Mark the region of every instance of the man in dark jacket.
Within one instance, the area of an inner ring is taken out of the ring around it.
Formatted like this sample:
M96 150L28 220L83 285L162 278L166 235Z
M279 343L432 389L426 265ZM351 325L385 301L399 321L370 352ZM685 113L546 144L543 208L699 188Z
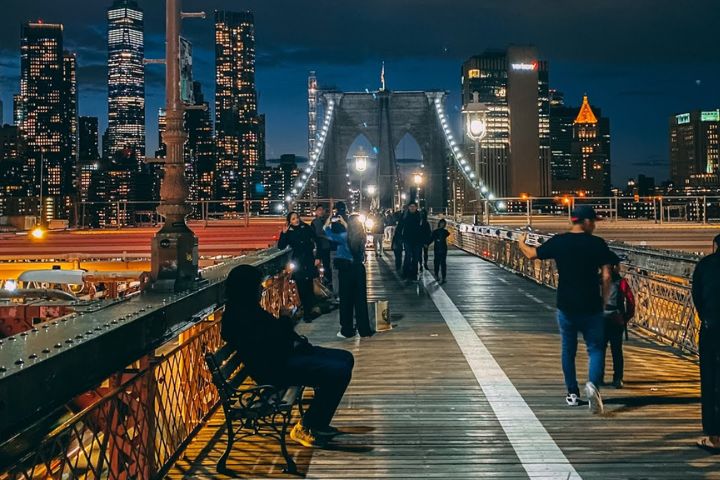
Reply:
M323 283L332 290L332 277L331 250L331 242L325 234L323 229L326 219L325 208L321 205L317 205L315 211L315 218L312 220L311 225L316 237L316 258L321 261L323 269Z
M698 440L698 446L714 453L720 453L720 294L720 234L714 238L713 248L714 252L701 260L694 271L692 283L692 295L694 304L701 322L699 338L702 420L703 429L706 436Z
M408 209L403 218L401 225L401 236L405 253L405 257L403 267L403 277L408 280L417 280L418 266L421 260L422 248L425 242L425 237L422 225L422 217L415 202L411 202L408 206Z

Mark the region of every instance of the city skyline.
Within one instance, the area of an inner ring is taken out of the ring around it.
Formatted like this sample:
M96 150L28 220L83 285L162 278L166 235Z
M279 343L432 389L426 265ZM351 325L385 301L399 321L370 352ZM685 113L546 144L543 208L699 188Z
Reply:
M373 1L355 7L354 21L344 29L340 18L349 8L338 5L318 5L324 15L310 21L303 5L249 1L242 4L221 0L211 3L186 1L187 9L250 9L255 13L257 36L259 112L267 114L268 158L278 158L283 152L303 155L306 150L306 86L308 70L317 70L320 85L334 84L345 90L378 89L380 64L385 59L388 88L397 90L431 88L449 89L448 112L460 107L457 67L466 57L490 48L503 48L510 43L534 43L551 67L550 87L564 91L568 102L576 104L586 91L613 121L613 182L620 185L628 176L646 173L662 179L669 176L667 119L670 114L697 109L715 109L720 103L718 50L712 48L710 28L720 16L710 2L694 1L691 16L669 2L652 2L653 12L643 11L651 4L642 1L624 8L650 15L657 21L634 25L630 14L617 19L611 6L593 7L592 25L584 21L589 11L558 8L550 12L532 12L542 18L553 16L543 29L528 20L532 16L520 7L529 3L517 1L505 6L488 6L468 15L468 2L454 2L453 7L443 6L448 22L434 24L432 2L403 17L395 4L379 10ZM18 90L19 24L35 17L64 24L67 48L78 52L79 114L99 117L101 132L107 124L107 65L106 11L112 2L96 2L76 14L72 0L57 6L49 2L35 2L31 5L11 0L0 34L0 97L5 105L4 119L11 118L12 95ZM195 78L201 82L208 98L214 98L214 56L212 19L204 22L188 22L185 29L195 48ZM163 74L161 67L147 66L147 123L148 153L156 149L157 109L162 104ZM146 11L146 57L162 57L162 6L139 2ZM583 33L583 48L575 48L562 38L576 38ZM466 28L473 19L481 22L476 35L471 35ZM386 29L395 19L407 28ZM557 25L564 25L563 35L550 32ZM633 32L633 44L627 43L623 33ZM614 25L607 33L600 25ZM503 23L502 30L491 23ZM403 30L403 37L392 34Z

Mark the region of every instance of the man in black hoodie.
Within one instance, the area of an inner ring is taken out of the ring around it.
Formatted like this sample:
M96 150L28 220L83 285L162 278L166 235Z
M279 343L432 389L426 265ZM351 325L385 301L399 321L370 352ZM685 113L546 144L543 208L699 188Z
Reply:
M417 203L412 202L408 205L408 209L404 216L400 226L397 228L401 229L401 236L405 252L403 268L403 278L410 280L417 280L418 266L421 260L422 248L425 240L422 225L422 217L418 209Z
M714 252L701 260L694 271L692 283L692 297L701 322L699 337L699 345L701 390L702 423L705 436L698 441L698 446L714 453L720 453L720 294L720 234L714 238L713 246Z

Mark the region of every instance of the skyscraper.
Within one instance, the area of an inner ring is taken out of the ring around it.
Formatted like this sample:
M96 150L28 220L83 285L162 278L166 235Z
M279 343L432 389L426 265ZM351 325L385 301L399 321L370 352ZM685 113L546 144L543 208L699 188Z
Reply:
M600 108L591 105L585 95L580 107L569 107L558 101L551 106L552 184L552 194L576 194L580 192L586 195L605 196L610 194L611 184L611 162L610 123L608 118L603 116Z
M108 24L108 128L104 139L103 151L109 159L119 150L130 150L139 163L145 157L145 85L144 62L144 15L136 0L115 0L107 12Z
M77 129L77 88L75 78L76 63L75 55L63 51L63 27L59 24L47 24L40 22L24 23L21 30L21 67L20 90L15 109L20 131L25 140L27 159L26 170L33 179L30 194L38 195L41 191L51 204L62 205L58 200L49 197L71 195L73 187L72 181L75 165L73 129ZM64 211L57 209L46 214L63 216Z
M481 143L478 158L478 177L498 196L517 195L524 193L539 196L549 194L550 174L550 138L548 72L547 62L538 59L538 53L534 47L511 46L505 51L489 50L482 54L468 59L462 66L462 104L464 109L474 102L479 102L486 112L487 134ZM464 135L469 158L475 158L475 144Z
M563 93L552 90L550 94L550 118L551 164L552 190L555 191L556 182L559 180L566 180L573 179L575 175L572 166L572 152L573 130L574 121L577 116L579 109L576 107L565 106L564 101Z
M98 118L89 116L80 116L78 123L78 156L80 164L95 163L98 159L99 153L98 149L99 145L98 134Z
M215 11L216 58L216 91L215 100L217 160L215 187L215 195L217 199L231 201L236 200L249 199L251 195L250 181L259 162L260 157L256 87L255 82L255 42L253 13L247 12Z
M711 174L717 174L720 166L720 109L704 111L697 110L670 116L670 168L671 179L677 188L683 188L686 182L694 175Z

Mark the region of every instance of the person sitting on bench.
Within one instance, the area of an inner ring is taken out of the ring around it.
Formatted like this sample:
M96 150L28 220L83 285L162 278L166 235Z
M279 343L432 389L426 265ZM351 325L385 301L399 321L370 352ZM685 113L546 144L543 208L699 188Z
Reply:
M226 281L227 301L222 321L221 335L224 340L235 347L252 378L259 384L278 386L308 386L314 389L314 400L302 419L296 424L290 433L291 438L306 447L322 446L329 438L339 432L330 423L351 379L354 362L353 354L345 350L325 348L311 345L307 339L295 333L291 313L286 308L282 309L280 317L276 318L261 307L263 273L258 268L248 265L240 265L231 271Z

